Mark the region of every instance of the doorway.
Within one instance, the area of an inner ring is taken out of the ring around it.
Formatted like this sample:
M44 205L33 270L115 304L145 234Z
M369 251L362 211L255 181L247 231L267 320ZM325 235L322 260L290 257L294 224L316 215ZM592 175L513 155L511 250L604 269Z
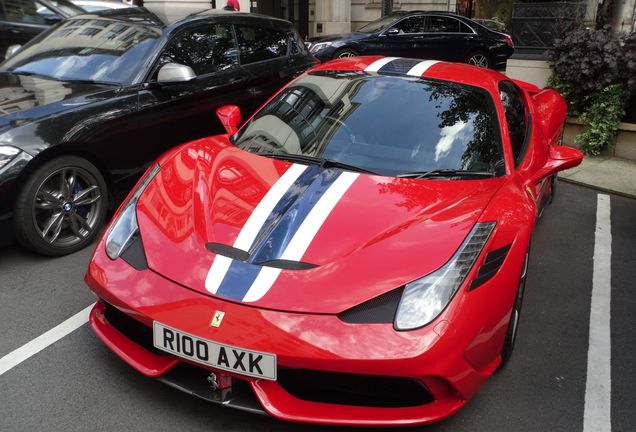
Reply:
M253 12L276 17L284 19L292 22L301 36L305 39L308 35L308 20L309 8L308 6L309 0L251 0L250 12Z

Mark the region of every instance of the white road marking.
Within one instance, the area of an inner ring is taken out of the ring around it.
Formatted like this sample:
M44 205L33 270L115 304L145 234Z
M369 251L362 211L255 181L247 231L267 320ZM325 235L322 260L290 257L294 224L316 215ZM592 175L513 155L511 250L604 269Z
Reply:
M89 313L95 304L95 302L84 309L43 334L34 339L6 355L0 359L0 375L1 375L51 345L80 327L84 324L88 322Z
M585 399L583 432L611 432L611 338L610 324L611 282L611 241L610 196L603 194L599 194L597 200L597 209L593 266L593 282L590 319L586 386Z
M439 61L431 60L426 60L419 63L412 68L408 71L407 75L411 76L420 77L431 67L438 63L439 63Z

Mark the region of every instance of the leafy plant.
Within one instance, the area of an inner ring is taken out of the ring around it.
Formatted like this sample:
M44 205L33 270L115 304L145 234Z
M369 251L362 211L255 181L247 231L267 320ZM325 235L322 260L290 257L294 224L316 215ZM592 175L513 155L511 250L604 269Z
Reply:
M625 114L625 102L629 94L625 85L621 84L613 84L606 87L599 92L595 93L590 99L591 103L581 116L581 120L587 125L586 130L575 138L575 142L587 155L599 155L604 148L611 147L614 143L618 130L618 124Z
M604 147L613 145L618 130L618 126L625 112L625 107L631 91L636 91L636 35L615 36L608 25L598 30L584 29L573 30L564 37L555 41L555 46L548 54L552 67L550 82L567 100L570 115L579 115L587 125L586 131L575 140L587 154L598 155Z

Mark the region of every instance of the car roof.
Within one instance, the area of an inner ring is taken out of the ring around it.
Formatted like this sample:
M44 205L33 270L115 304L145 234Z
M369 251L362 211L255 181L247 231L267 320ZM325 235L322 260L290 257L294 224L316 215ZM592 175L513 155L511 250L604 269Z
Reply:
M106 18L128 23L147 26L161 30L164 34L171 33L185 25L199 21L204 21L216 18L231 18L243 20L264 21L283 27L290 27L293 25L288 21L264 15L221 10L207 10L195 13L174 21L164 21L156 15L143 7L132 7L121 9L108 9L74 16L69 19L93 19Z
M394 62L408 65L405 69L399 65L387 72L378 71L379 74L408 77L407 71L414 65L429 62L429 66L420 77L453 82L483 88L497 96L499 81L508 80L506 76L496 71L460 63L431 60L400 58L392 58L389 63ZM364 71L376 61L390 58L379 56L363 56L329 61L314 67L309 71L330 71L339 72Z

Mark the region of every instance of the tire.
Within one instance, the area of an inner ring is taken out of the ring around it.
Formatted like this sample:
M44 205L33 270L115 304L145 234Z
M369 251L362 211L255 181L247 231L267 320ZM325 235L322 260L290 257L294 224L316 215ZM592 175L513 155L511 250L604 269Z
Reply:
M62 256L82 249L94 240L103 224L108 208L108 193L105 181L99 170L87 160L73 156L64 156L49 161L37 168L25 182L16 199L13 224L16 240L24 247L42 255L55 256Z
M340 49L335 52L332 58L334 59L338 59L354 57L359 56L359 54L356 50L349 48L343 48L345 49Z
M515 345L518 329L525 290L525 288L529 255L529 248L525 256L525 260L517 291L504 342L501 355L502 361L499 368L505 367L508 363L511 357Z
M491 68L492 61L491 63L490 57L488 53L484 51L477 50L472 52L468 55L466 59L466 63L479 67L486 68Z

